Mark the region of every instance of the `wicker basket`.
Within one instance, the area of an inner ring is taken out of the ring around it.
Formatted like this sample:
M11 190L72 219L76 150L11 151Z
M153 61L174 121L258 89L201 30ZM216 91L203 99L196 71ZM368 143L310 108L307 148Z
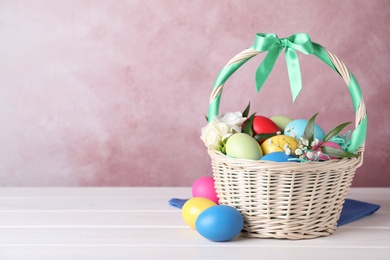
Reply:
M327 161L306 162L302 163L290 162L282 163L231 158L218 151L209 149L208 152L211 158L216 190L220 204L226 204L237 208L243 215L245 224L242 235L249 237L264 238L297 239L312 238L330 235L335 231L345 199L357 168L363 163L364 140L356 151L359 156L355 158L334 159ZM224 68L235 66L232 71L224 78L218 77L210 98L209 117L218 115L219 103L214 100L219 99L225 82L235 70L248 60L262 52L251 47L236 55ZM321 51L322 55L316 55L336 71L344 80L349 88L351 96L360 93L360 89L352 74L336 56L318 44L313 43L317 53ZM362 98L353 99L356 113L355 128L360 128L360 135L366 134L366 109Z

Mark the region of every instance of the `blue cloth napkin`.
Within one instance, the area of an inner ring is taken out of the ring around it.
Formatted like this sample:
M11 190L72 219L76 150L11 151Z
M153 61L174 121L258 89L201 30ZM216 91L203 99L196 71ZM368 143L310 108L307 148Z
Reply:
M365 216L370 215L377 211L380 207L380 205L373 204L365 202L355 200L351 199L346 199L343 206L338 223L338 226L341 226L361 218Z
M355 200L351 199L346 199L338 222L338 226L341 226L361 218L365 216L370 215L377 211L380 207L380 205L373 204L365 202ZM188 199L183 199L173 198L169 200L169 205L176 207L181 209L182 208L184 204Z
M180 208L180 210L188 199L183 199L173 198L171 199L170 199L168 203L170 203L168 204L174 207Z

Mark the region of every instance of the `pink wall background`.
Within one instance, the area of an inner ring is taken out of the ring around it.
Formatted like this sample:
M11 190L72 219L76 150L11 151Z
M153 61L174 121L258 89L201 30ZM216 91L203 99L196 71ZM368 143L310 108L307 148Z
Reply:
M173 0L137 1L39 1L0 1L0 186L190 186L197 177L211 174L210 160L199 136L205 121L211 87L219 71L235 54L252 45L256 32L274 32L283 38L297 32L306 32L317 42L331 50L349 67L359 81L369 113L369 126L364 165L357 171L353 186L390 186L388 174L390 127L389 112L390 0L260 1L177 1ZM261 93L256 95L253 78L255 70L264 56L253 59L233 76L226 86L221 105L221 112L242 110L250 99L254 111L267 116L282 114L297 118L308 117L319 111L318 122L326 131L343 122L354 120L352 105L345 83L329 68L314 57L300 54L304 88L296 103L292 104L284 57L280 57Z

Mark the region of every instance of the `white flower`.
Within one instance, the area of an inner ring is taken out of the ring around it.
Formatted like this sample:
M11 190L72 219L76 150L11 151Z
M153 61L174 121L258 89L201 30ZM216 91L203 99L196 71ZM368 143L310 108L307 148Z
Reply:
M217 116L213 121L209 122L206 126L202 128L201 133L201 138L207 147L211 149L218 149L221 141L229 137L231 134L241 132L241 127L246 118L242 116L242 112L236 112L234 113L227 113L221 116Z
M269 145L272 145L272 139L268 139L268 141L267 141Z
M308 146L309 145L309 141L305 138L302 136L300 138L301 143L305 146Z
M290 155L291 153L291 149L287 147L286 149L285 147L285 153L286 155Z
M295 150L295 154L298 155L298 156L303 154L302 150L298 148Z
M234 112L229 112L225 114L224 113L221 117L217 117L216 120L219 120L219 122L223 123L230 127L230 128L235 130L238 133L242 132L241 131L241 127L243 122L244 123L246 119L246 117L242 117L242 113L241 112L237 112L233 113Z
M287 143L285 143L284 146L284 150L288 149L289 148Z
M227 134L223 136L222 136L221 140L223 141L230 137L232 134L233 136L233 133L229 133Z
M281 135L281 131L277 131L276 133L277 135Z
M206 126L202 128L201 133L201 138L207 147L211 149L217 149L223 137L229 133L231 133L231 129L225 124L220 122L217 121L219 120L212 120L214 121L209 122Z
M314 139L311 143L311 146L314 147L318 145L319 143L319 139L315 138Z
M312 151L308 151L306 154L307 158L309 159L313 158L313 152Z

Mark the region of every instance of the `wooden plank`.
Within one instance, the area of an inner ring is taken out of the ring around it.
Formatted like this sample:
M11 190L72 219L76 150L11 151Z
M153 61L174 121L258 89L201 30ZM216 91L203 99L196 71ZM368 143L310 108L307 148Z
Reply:
M16 193L18 189L5 189L9 192L4 192L0 197L0 211L9 210L137 210L171 210L175 208L168 206L168 200L174 197L181 198L190 198L190 188L163 188L160 190L157 188L147 188L143 189L135 188L120 188L117 190L114 188L97 188L97 190L89 188L85 190L78 188L72 188L68 191L63 188L49 188L45 196L46 189L32 189L21 188L20 196ZM355 199L381 205L382 207L381 211L390 210L390 208L383 205L390 205L390 189L378 189L381 192L377 195L372 195L366 190L377 191L376 189L366 189L358 189L358 191L362 191L363 195L356 192L354 188L349 197Z
M47 197L66 197L68 198L81 197L123 197L150 198L163 196L170 197L180 197L187 198L191 196L191 187L46 187L42 188L36 187L0 187L0 198L8 197L23 198L40 197L38 198Z
M163 260L182 259L190 260L209 259L284 259L297 260L314 259L318 260L327 259L341 260L348 259L366 259L385 260L389 259L390 249L386 248L353 248L353 255L359 257L352 257L350 248L314 247L310 248L300 247L268 247L242 246L238 247L234 246L216 245L204 247L196 245L184 246L131 246L124 245L114 246L18 246L0 247L0 259L5 260L34 260L39 259L62 260L83 260L88 259L101 260L114 259L118 260L139 259L159 259Z
M7 227L138 227L185 227L186 224L182 218L180 210L164 211L159 211L154 211L7 211L0 211L0 226Z
M93 259L136 259L148 257L152 259L173 259L180 256L184 259L230 258L239 259L243 257L250 259L270 258L307 259L345 259L345 256L352 255L364 259L387 259L390 254L390 224L389 220L390 204L390 189L355 188L351 190L348 196L354 199L380 204L382 208L376 213L339 228L333 235L321 238L295 241L268 239L251 239L240 237L226 243L214 243L202 237L195 231L186 226L181 218L181 211L168 205L168 200L173 197L189 198L191 190L187 187L179 188L166 188L0 188L0 259L83 259L87 257Z
M199 235L196 231L186 227L181 227L175 228L171 227L161 228L156 227L150 228L141 227L133 228L121 227L115 228L111 227L105 228L100 227L82 228L30 228L26 227L18 228L10 228L2 227L0 237L0 244L4 246L41 245L53 246L98 245L124 245L143 246L147 245L156 246L203 246L228 245L232 247L238 246L275 247L307 247L363 248L390 248L389 229L351 228L339 228L333 235L321 238L295 241L286 240L264 239L252 239L239 237L227 243L217 243L209 241Z
M181 210L148 210L144 211L140 210L98 211L61 211L35 211L31 210L27 211L0 211L0 226L7 227L100 227L133 227L137 226L156 227L184 227L185 224L181 216ZM353 227L386 228L390 228L390 223L388 215L381 211L374 214L355 221L346 225L346 227Z
M147 197L147 198L163 196L170 197L187 198L191 197L191 187L111 187L65 187L47 187L43 188L29 187L0 187L0 198L9 197L21 198L22 197L69 197ZM347 197L359 200L370 200L375 199L386 200L390 200L390 189L386 188L351 188Z
M151 198L139 197L63 197L22 197L16 198L12 197L8 198L0 198L0 211L41 210L96 210L94 211L114 210L177 210L168 204L168 201L173 197L161 195L161 196Z

